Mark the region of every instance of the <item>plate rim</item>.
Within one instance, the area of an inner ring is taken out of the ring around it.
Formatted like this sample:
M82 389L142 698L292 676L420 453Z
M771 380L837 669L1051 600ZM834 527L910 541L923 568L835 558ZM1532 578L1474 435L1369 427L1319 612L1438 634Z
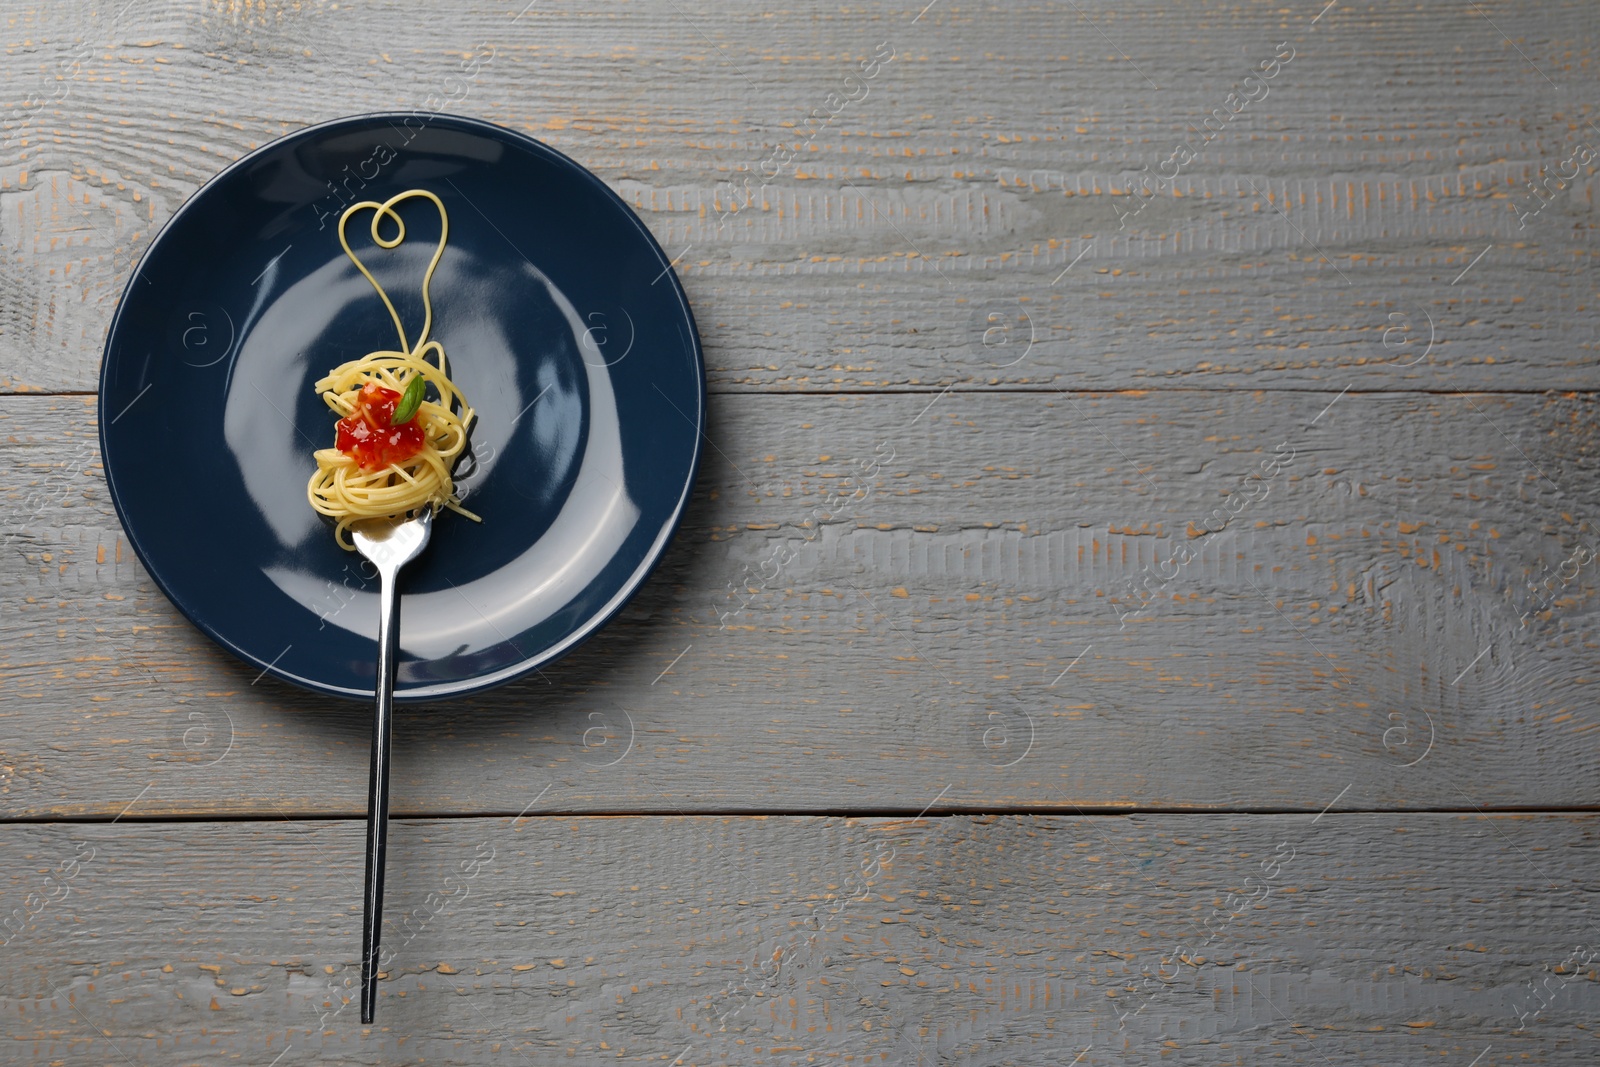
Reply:
M684 483L669 521L664 525L637 568L605 604L559 642L518 663L470 681L397 688L394 696L396 703L421 703L471 696L504 685L568 654L604 628L648 581L679 532L698 475L706 438L707 390L704 350L690 302L670 258L633 207L595 174L564 153L530 135L488 120L441 111L431 114L426 125L442 121L492 138L511 140L561 166L616 204L663 265L687 327L696 375L695 439ZM286 142L311 138L335 128L415 118L410 111L376 111L335 117L274 137L226 165L189 194L145 247L123 287L102 344L97 400L97 435L107 488L119 523L141 565L164 596L192 626L240 660L293 685L318 694L367 701L375 700L375 690L346 689L292 673L247 651L197 616L201 614L177 596L151 562L128 517L112 472L107 445L109 422L103 416L111 362L111 349L129 302L128 298L148 258L210 188L268 152L281 149Z

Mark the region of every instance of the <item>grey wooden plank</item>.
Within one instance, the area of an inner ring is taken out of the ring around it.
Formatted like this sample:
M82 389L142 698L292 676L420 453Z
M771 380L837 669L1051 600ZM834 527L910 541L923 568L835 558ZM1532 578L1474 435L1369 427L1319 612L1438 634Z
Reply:
M399 713L393 802L400 813L519 813L555 777L565 811L917 811L948 784L940 809L1158 807L1316 810L1350 786L1344 806L1453 808L1594 805L1592 661L1596 637L1593 399L1582 396L1155 392L1072 397L955 392L939 397L718 395L703 479L683 530L660 571L607 631L544 674L476 698ZM364 811L367 709L303 695L214 648L164 601L123 542L95 462L73 462L96 417L92 398L11 397L0 401L0 491L7 502L7 548L0 566L0 787L9 816L112 816L148 785L144 809L165 814L358 813Z
M1564 171L1577 145L1594 142L1595 24L1587 0L1482 4L1480 12L1342 3L1320 15L1269 4L950 3L847 9L810 0L771 13L755 6L641 3L603 7L544 0L533 7L480 1L414 8L314 3L252 7L56 4L18 11L0 54L0 82L11 101L0 154L0 386L9 391L90 389L119 288L154 231L207 177L254 146L311 122L376 108L450 108L533 133L589 166L633 205L680 264L707 343L715 390L928 389L955 383L1094 389L1183 385L1339 389L1360 373L1371 390L1597 388L1596 336L1586 275L1595 198L1591 165L1555 182L1541 211L1525 183ZM1208 132L1203 123L1283 41L1295 56L1153 199L1137 200L1135 181ZM895 53L840 106L837 93L881 44ZM732 194L753 173L756 194Z
M1596 816L1302 815L1298 816L960 817L918 819L558 818L397 821L392 828L386 967L375 1028L361 1028L348 1004L359 949L361 826L358 822L137 823L138 808L120 824L1 826L3 905L36 909L10 936L0 994L7 1021L0 1062L199 1064L628 1062L689 1065L914 1062L993 1067L1018 1064L1585 1064L1593 1061L1593 1020L1600 1003L1591 896L1596 870Z

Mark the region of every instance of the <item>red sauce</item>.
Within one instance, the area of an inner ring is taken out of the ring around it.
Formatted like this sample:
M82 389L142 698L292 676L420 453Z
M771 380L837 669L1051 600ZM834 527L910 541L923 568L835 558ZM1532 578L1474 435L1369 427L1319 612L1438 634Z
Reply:
M361 468L371 470L381 469L391 464L401 464L415 456L425 444L425 435L416 417L398 426L389 425L394 411L401 399L400 393L369 382L362 387L355 402L355 413L337 422L336 448L354 457Z

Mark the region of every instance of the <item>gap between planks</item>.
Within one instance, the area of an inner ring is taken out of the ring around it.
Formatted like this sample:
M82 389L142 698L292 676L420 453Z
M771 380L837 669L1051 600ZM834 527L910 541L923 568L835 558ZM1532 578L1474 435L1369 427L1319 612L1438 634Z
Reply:
M1035 806L971 806L947 805L920 812L910 807L797 810L745 809L715 809L686 812L678 808L622 810L545 810L536 812L492 811L391 814L391 821L401 822L500 819L677 818L946 819L984 817L1067 816L1089 818L1120 818L1158 816L1270 816L1327 815L1331 817L1445 815L1500 817L1524 815L1578 815L1600 813L1600 804L1560 806L1543 805L1465 806L1363 807L1321 812L1310 807L1257 806L1198 807L1043 804ZM124 823L268 823L290 819L297 822L340 822L365 820L366 811L298 813L287 809L265 813L175 814L0 817L0 826Z

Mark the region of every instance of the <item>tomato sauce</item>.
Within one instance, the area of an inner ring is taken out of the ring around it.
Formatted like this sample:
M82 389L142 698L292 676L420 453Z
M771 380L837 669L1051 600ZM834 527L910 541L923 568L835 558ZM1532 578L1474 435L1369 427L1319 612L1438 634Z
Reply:
M424 432L415 416L397 427L390 424L396 407L402 398L402 393L368 382L361 389L355 402L355 413L337 422L336 446L338 450L354 457L362 469L374 470L405 462L420 452L425 442Z

